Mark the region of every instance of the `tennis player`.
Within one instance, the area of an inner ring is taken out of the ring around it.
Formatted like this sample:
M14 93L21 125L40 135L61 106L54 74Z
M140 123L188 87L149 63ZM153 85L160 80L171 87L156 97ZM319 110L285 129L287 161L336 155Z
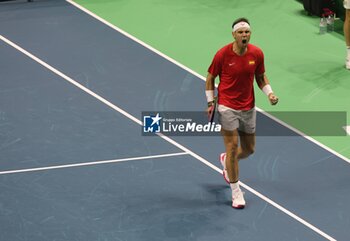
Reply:
M223 173L225 180L229 183L232 190L232 208L241 209L245 207L246 203L239 185L239 168L238 161L247 157L253 153L255 148L255 138L256 116L254 90L253 85L255 79L259 87L266 95L272 105L277 104L278 98L274 93L265 74L264 57L262 50L256 46L249 43L251 35L251 27L247 18L239 18L233 22L232 29L233 43L228 44L222 48L216 53L208 70L208 74L206 80L206 96L208 104L208 112L210 112L214 100L215 78L219 75L220 82L218 88L218 105L217 109L219 116L219 122L222 128L221 133L223 137L226 152L220 155L220 160L223 165Z
M347 51L347 55L345 64L346 68L350 70L350 0L344 0L345 15L344 28L344 32L345 40Z

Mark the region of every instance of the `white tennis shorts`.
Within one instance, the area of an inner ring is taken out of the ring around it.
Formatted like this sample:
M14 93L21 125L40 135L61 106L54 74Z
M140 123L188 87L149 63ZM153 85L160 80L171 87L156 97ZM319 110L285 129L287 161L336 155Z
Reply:
M226 106L222 105L218 105L219 121L219 122L224 130L232 131L236 129L238 129L238 130L246 133L251 134L255 133L256 125L256 112L255 108L251 108L253 109L247 111L235 110Z

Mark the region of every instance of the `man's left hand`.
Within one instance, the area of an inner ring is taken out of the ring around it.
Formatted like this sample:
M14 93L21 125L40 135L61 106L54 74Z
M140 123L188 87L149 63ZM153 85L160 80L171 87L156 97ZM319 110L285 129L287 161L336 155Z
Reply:
M276 105L278 103L279 99L277 96L272 93L268 96L268 97L271 104L272 105Z

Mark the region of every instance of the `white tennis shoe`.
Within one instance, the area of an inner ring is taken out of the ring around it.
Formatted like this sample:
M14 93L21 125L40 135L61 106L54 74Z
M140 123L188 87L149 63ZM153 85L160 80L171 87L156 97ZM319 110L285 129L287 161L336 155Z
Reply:
M350 58L347 58L345 63L346 69L350 70Z
M222 153L221 152L220 157L219 159L221 164L223 168L223 176L225 180L229 185L230 183L228 176L227 169L226 171L225 167L226 153Z
M246 203L244 199L244 194L239 187L238 189L234 190L232 190L232 207L236 209L243 209L245 207Z

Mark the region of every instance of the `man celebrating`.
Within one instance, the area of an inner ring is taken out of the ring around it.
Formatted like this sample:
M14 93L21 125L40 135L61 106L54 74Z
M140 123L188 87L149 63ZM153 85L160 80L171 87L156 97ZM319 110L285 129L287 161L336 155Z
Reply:
M265 75L264 56L261 49L249 43L251 34L251 28L248 19L244 18L239 18L232 24L232 35L235 41L227 45L220 49L216 54L208 70L208 74L206 80L206 94L208 105L208 114L211 114L214 97L215 79L219 75L220 81L218 88L218 105L219 121L222 128L221 133L223 137L226 153L220 154L220 160L223 166L223 173L225 180L229 183L232 190L232 207L240 209L244 208L246 204L241 190L239 186L239 168L238 161L247 157L253 153L255 148L255 134L256 118L254 89L253 84L255 79L259 87L267 96L272 105L277 104L278 99L273 92L268 80Z

